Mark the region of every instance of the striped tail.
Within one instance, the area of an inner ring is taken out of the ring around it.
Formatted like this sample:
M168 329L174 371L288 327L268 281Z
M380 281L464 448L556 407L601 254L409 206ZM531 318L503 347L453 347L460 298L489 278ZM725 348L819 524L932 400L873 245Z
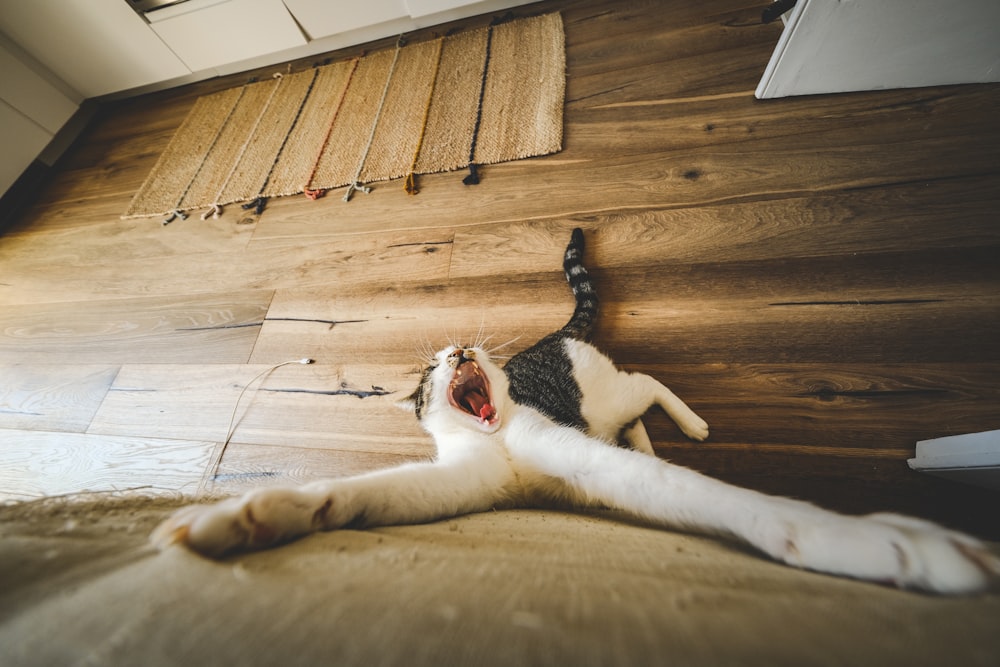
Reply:
M589 342L598 313L598 298L590 279L589 273L583 264L583 257L585 245L582 229L577 228L572 231L571 238L565 252L563 266L567 281L573 292L576 302L574 313L568 323L562 328L561 333L576 339Z

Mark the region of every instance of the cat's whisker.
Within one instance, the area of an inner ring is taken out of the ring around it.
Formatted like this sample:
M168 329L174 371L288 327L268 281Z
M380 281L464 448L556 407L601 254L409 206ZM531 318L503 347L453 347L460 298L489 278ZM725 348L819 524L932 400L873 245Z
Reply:
M476 333L472 347L481 348L485 343L483 337L485 326L485 314L484 311L481 315L481 319L479 327Z
M481 339L477 339L476 343L474 347L481 349L485 349L486 344L495 337L495 334L491 334Z
M493 354L497 351L507 347L516 342L524 335L520 334L512 339L508 341L495 346L485 351L491 356L495 356L499 358L508 358L510 357L503 357Z
M434 361L436 351L429 337L425 333L420 341L418 349L416 351L418 357L422 365L428 365Z

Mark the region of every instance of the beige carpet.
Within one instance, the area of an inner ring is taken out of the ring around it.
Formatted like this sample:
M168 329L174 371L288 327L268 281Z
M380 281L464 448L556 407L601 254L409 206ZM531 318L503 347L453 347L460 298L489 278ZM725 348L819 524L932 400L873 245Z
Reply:
M613 515L573 515L550 511L518 511L480 514L427 525L319 534L282 548L214 563L177 548L159 555L146 546L146 534L177 502L123 499L72 505L56 501L0 509L0 665L21 665L519 665L996 665L1000 652L1000 596L936 598L793 570L712 540L669 533L615 520Z
M372 53L363 57L261 81L199 98L130 204L123 218L147 217L278 196L388 180L548 154L561 150L565 83L565 44L561 15L556 13L504 22L484 28Z

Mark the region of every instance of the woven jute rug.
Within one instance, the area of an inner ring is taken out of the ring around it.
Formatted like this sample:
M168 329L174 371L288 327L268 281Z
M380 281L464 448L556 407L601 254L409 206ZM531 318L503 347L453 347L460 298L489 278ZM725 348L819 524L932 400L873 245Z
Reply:
M470 168L466 183L478 182L476 166L554 153L562 149L565 54L563 23L558 12L530 18L495 23L488 27L406 45L297 73L281 75L199 98L130 204L122 218L183 215L189 210L218 215L223 205L248 202L261 208L267 198L304 193L316 199L328 190L347 186L344 199L368 183L404 178L407 190L416 193L415 175Z

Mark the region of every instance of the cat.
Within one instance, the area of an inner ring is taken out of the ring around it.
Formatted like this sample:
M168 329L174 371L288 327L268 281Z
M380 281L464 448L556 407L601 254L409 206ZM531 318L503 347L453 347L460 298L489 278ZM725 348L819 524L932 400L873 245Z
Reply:
M522 507L612 508L659 526L723 537L744 543L777 561L799 568L931 592L955 594L985 590L1000 573L1000 559L978 540L920 519L885 513L859 517L841 515L801 501L771 496L725 483L656 457L640 417L654 404L663 409L689 438L700 442L709 436L708 424L667 388L649 375L624 372L589 342L598 314L598 298L583 260L584 234L574 228L564 256L563 269L575 299L575 310L565 326L511 358L502 370L480 346L451 345L436 354L412 395L403 401L434 439L438 453L433 461L417 462L353 477L325 480L288 488L264 488L214 504L183 507L154 531L151 540L162 549L176 542L211 558L278 545L316 531L427 522L473 512Z

